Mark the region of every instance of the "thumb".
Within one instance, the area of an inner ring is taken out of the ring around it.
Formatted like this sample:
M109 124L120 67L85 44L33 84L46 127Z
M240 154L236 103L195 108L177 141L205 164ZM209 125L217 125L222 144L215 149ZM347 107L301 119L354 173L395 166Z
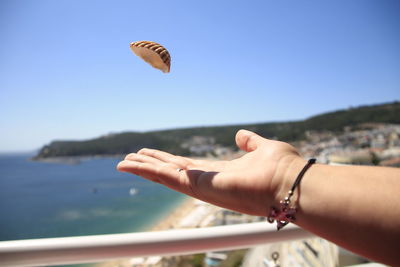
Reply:
M240 149L244 151L249 152L256 150L264 141L265 139L262 137L253 132L246 130L241 129L237 132L235 140L237 145Z

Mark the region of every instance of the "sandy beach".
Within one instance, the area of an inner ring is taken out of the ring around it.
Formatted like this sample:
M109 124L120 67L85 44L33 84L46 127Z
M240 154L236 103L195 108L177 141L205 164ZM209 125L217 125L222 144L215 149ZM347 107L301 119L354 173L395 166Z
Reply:
M158 222L149 228L148 231L161 231L170 229L181 228L180 223L189 215L199 206L200 201L190 197L187 197L169 214ZM131 259L120 259L122 260L118 260L103 262L94 265L97 267L132 267ZM210 204L205 204L208 205Z
M196 207L196 199L190 198L192 197L188 197L183 200L181 204L177 207L169 214L149 229L149 231L159 231L171 229L178 228L179 224L180 221Z

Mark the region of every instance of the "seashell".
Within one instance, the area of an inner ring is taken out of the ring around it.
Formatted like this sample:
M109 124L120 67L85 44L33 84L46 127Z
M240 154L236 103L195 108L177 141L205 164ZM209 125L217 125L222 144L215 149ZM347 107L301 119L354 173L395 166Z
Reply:
M170 66L171 58L168 50L161 45L155 42L147 41L138 41L130 43L130 47L134 54L138 56L155 68L160 70L165 73L170 73Z

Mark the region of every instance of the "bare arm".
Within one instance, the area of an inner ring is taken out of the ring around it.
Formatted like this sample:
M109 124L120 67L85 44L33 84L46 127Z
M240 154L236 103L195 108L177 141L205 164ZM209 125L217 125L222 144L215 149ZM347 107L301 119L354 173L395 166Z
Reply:
M306 173L295 196L298 209L296 224L318 235L366 257L389 264L398 265L397 248L400 242L400 201L398 197L400 186L400 170L392 168L354 166L332 166L315 164ZM240 130L235 138L239 148L247 152L243 157L230 161L201 161L172 155L161 151L146 149L128 155L118 166L118 170L136 174L148 179L165 185L175 190L208 202L230 209L253 215L267 216L271 205L275 205L286 196L297 175L306 163L292 146L282 142L265 139L249 131Z
M310 168L300 186L300 194L298 200L297 224L302 227L345 248L374 260L397 266L399 262L400 230L400 201L399 197L400 183L400 169L391 168L364 166L333 166L317 164ZM289 166L284 189L296 175L294 170L301 168L304 160L294 162ZM283 189L279 194L281 198L285 194Z

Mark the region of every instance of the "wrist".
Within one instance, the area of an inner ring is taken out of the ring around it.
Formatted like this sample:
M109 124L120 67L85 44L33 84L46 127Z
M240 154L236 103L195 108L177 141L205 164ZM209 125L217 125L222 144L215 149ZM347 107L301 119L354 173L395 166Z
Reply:
M278 185L276 188L273 200L274 201L273 205L278 205L280 201L284 199L287 195L295 180L298 175L307 163L307 161L298 155L291 155L283 158L278 162L277 169L277 175L276 180L278 181Z

